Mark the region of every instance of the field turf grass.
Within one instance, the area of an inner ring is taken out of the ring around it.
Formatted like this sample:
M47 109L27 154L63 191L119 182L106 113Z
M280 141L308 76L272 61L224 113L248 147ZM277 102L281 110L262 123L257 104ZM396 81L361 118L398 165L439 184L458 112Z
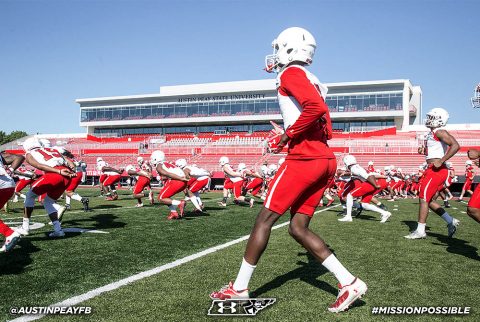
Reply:
M353 321L408 320L426 321L463 320L480 321L479 272L479 225L465 215L466 204L453 202L449 212L462 222L456 235L449 240L444 222L434 213L429 216L426 240L407 240L403 238L416 224L418 200L408 199L393 203L385 202L394 214L386 224L379 224L379 214L366 211L351 223L338 222L339 206L315 215L311 225L312 230L322 236L344 265L368 284L369 289L365 297L348 311L340 314L329 313L326 307L336 299L336 279L288 235L286 226L273 231L269 245L255 272L250 285L251 292L257 297L276 297L276 303L261 312L254 318L223 318L206 316L212 300L207 295L236 277L246 243L245 241L91 299L76 306L92 306L93 314L86 316L48 316L41 320L90 321L230 321L236 320L277 321ZM261 204L257 204L253 209L230 204L225 210L217 205L220 193L203 194L207 213L199 216L193 213L191 203L187 207L187 216L184 220L167 221L168 208L148 205L138 210L128 191L121 191L120 200L113 202L96 197L98 190L79 189L80 194L90 197L93 212L82 213L80 203L72 201L73 209L65 214L63 226L98 230L107 233L67 233L66 238L51 241L46 234L53 229L48 225L33 231L9 254L0 254L0 321L16 318L9 314L9 307L32 306L47 306L130 276L162 265L249 234ZM371 315L373 306L470 306L472 312L467 316L421 315L417 316ZM20 222L22 203L10 204L10 213L0 215L5 222ZM32 222L47 223L43 210L37 207ZM278 223L289 220L286 214Z

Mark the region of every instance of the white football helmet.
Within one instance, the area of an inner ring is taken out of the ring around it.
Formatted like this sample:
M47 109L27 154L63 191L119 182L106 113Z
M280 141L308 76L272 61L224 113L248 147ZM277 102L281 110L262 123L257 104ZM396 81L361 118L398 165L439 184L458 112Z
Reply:
M423 164L421 165L419 165L418 169L421 170L425 169L424 168Z
M348 167L357 163L356 158L352 155L347 155L343 157L343 161L346 167Z
M160 163L163 163L165 160L165 156L164 152L160 151L161 150L157 150L153 152L150 157L150 160L153 165L156 166Z
M60 146L54 146L53 148L57 150L61 155L62 153L62 155L66 153L66 149L64 147Z
M270 172L275 172L278 168L276 164L271 164L269 165L268 166L268 170L269 168Z
M140 156L138 157L137 158L137 162L140 166L144 161L144 158Z
M370 166L372 166L374 164L373 161L369 161L368 164Z
M178 159L177 161L176 159L175 165L180 168L183 169L185 166L186 168L187 163L186 159Z
M97 163L104 160L103 159L102 157L101 157L97 157L96 161Z
M35 149L42 148L42 145L40 141L35 137L32 137L25 140L22 145L25 151L28 152L29 152Z
M136 170L134 166L132 165L127 165L125 169L125 170L127 173L127 175L129 171L134 171Z
M441 108L433 108L433 109L429 111L426 115L425 125L429 128L436 128L445 126L447 123L449 118L449 114L445 109Z
M39 140L42 145L42 147L46 148L50 148L51 146L51 142L47 139L39 139Z
M272 45L274 50L272 55L265 56L266 72L279 72L289 65L292 61L300 61L310 65L312 62L316 47L316 42L311 33L304 29L299 27L292 27L286 29L279 34L277 38L273 40Z
M279 167L280 166L285 162L285 158L280 158L278 162Z
M238 167L238 171L241 171L247 168L246 164L244 163L239 163Z
M450 162L445 162L446 167L450 169L451 167L452 169L452 163Z
M219 160L219 164L222 166L226 164L229 164L229 158L225 156L222 156Z
M467 160L465 163L466 166L470 166L474 163L470 160Z
M402 169L401 168L397 168L397 171L401 173L402 171Z

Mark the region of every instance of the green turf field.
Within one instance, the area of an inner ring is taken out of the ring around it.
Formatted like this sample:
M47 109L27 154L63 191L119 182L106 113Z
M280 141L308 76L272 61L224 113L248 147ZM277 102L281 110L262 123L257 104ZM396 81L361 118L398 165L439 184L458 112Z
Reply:
M336 315L325 310L337 295L336 280L287 234L287 226L272 231L270 243L255 272L250 287L254 296L277 298L276 303L248 320L269 321L322 321L341 320L358 321L415 319L419 321L457 319L479 321L480 300L478 296L479 272L479 226L465 214L465 204L452 201L451 213L462 222L454 238L447 239L445 223L435 214L430 215L427 228L429 237L425 240L407 240L403 238L416 223L417 200L396 201L397 212L391 203L386 203L394 214L386 224L379 224L379 215L366 211L352 223L337 222L339 207L317 214L312 222L312 229L325 239L344 265L368 284L369 290L366 296L347 312ZM168 208L149 205L139 209L133 208L135 201L123 190L118 201L109 202L95 196L98 191L81 189L80 193L90 197L93 213L80 212L81 204L72 201L73 209L65 214L63 227L91 229L101 232L68 233L64 239L50 240L46 235L52 228L48 225L33 231L9 254L0 254L0 321L16 318L8 313L11 306L47 306L111 283L241 237L249 233L260 204L252 209L231 204L225 209L216 206L219 194L201 195L206 202L207 214L199 216L189 212L191 205L187 206L187 216L184 220L167 221ZM237 318L208 317L207 312L211 304L207 295L236 277L246 242L239 243L152 276L100 295L76 306L92 306L93 313L88 316L49 316L42 320L115 321L190 321L241 320ZM410 316L389 316L371 315L373 306L470 306L472 314L466 317L434 315ZM11 204L11 213L0 216L6 222L21 222L21 204ZM48 222L39 207L31 221L41 223ZM286 215L279 223L289 220Z

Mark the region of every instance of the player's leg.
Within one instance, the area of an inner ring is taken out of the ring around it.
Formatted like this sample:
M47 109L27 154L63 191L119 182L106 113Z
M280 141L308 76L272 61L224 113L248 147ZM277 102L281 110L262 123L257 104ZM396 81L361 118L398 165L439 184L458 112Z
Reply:
M467 209L467 214L473 219L479 223L480 223L480 184L477 184L477 187L476 187L472 196L469 201Z
M172 199L171 197L180 192L186 188L186 183L181 181L173 180L168 180L160 192L158 198L159 203L162 204L167 205L170 210L170 215L166 218L170 220L173 219L177 219L183 216L183 213L185 205L185 200L178 201L180 200ZM177 213L177 206L179 211Z
M254 201L254 199L252 198L243 196L242 193L243 181L238 181L240 182L235 182L233 185L233 192L235 201L241 203L246 203L252 207L253 207Z
M14 248L20 239L20 233L13 230L0 219L0 234L5 236L5 240L4 244L0 248L0 252L7 252ZM8 188L0 189L0 208L3 207L14 194L16 189L12 187L13 188Z

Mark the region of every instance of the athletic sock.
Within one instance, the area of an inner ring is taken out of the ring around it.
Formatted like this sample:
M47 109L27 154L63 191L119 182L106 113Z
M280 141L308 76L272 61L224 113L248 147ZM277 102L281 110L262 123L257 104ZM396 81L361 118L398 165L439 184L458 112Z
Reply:
M252 275L256 267L256 265L252 265L250 264L243 258L241 266L236 279L233 285L233 289L236 290L244 290L248 288L248 285Z
M418 222L416 231L423 234L425 233L426 223L422 223Z
M372 211L379 213L383 215L387 213L387 211L385 211L378 207L374 205L366 203L361 203L362 207L367 210Z
M61 231L62 230L60 222L57 220L56 220L52 222L53 226L55 232Z
M65 199L65 203L66 205L70 205L71 201L71 197L67 195Z
M199 205L196 197L194 196L193 196L189 198L190 200L197 210L201 211L201 209L200 205Z
M339 282L342 286L349 285L355 280L355 278L339 261L335 256L334 254L330 254L322 263L322 265L335 275L335 276Z
M441 218L448 224L451 224L453 221L453 217L451 217L446 211L442 216L441 214Z
M353 196L350 194L348 194L346 199L347 211L346 217L351 217L352 210L353 204Z
M181 202L177 200L172 200L172 204L173 206L177 206L180 205Z
M29 226L30 220L29 218L23 218L22 227L25 230L29 230Z

